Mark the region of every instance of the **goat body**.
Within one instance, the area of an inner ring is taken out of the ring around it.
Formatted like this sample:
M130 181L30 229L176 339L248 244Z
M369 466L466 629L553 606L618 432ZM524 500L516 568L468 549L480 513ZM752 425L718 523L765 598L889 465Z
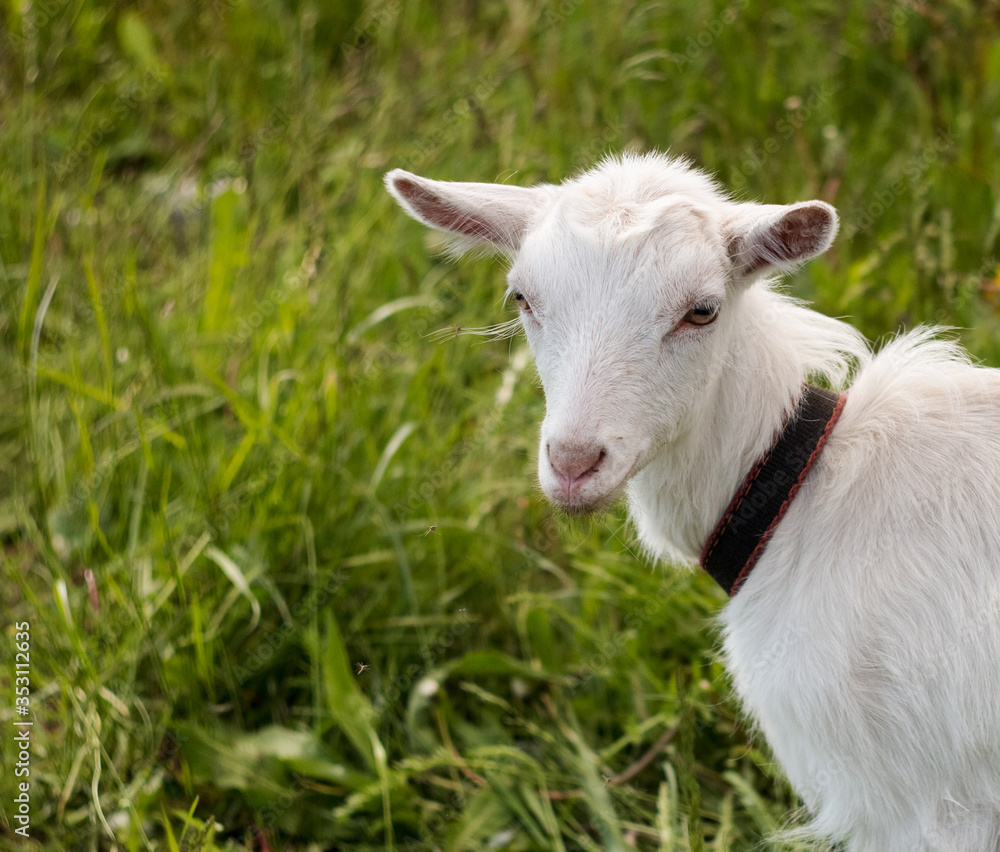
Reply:
M522 187L433 181L397 170L386 175L388 188L411 216L452 236L458 249L490 246L512 261L508 278L547 398L539 451L539 480L550 499L570 513L590 512L626 493L638 535L651 556L677 563L694 563L737 487L774 438L808 378L850 389L844 411L816 463L745 583L722 612L725 657L739 694L813 818L807 832L847 843L850 852L1000 852L1000 390L1000 371L973 366L960 348L923 328L890 343L875 355L852 327L808 309L776 291L771 277L825 251L837 233L835 210L821 201L784 206L734 202L701 172L678 160L654 154L615 158L559 186Z

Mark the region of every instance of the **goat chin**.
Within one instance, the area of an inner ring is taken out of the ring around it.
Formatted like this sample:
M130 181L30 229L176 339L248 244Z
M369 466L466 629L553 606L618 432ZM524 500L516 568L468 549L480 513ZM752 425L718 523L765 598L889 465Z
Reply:
M574 517L583 517L599 513L610 508L621 496L621 489L612 493L598 497L584 500L569 498L562 494L555 495L546 493L546 497L557 507L568 515Z

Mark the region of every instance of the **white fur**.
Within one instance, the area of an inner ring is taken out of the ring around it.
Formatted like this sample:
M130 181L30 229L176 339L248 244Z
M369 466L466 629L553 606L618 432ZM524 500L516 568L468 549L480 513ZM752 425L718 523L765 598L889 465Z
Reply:
M502 187L492 202L488 184L446 184L392 171L387 185L413 216L470 244L490 243L511 257L510 283L532 307L522 318L547 396L539 456L540 481L549 497L572 513L594 510L625 491L643 545L657 558L693 563L738 485L769 443L808 378L851 389L843 414L820 457L748 580L722 614L725 657L746 708L765 735L812 817L811 832L846 843L850 852L999 852L1000 836L1000 371L973 366L959 348L922 329L897 339L875 356L853 328L803 307L775 291L768 276L826 250L838 226L832 209L818 201L784 207L733 202L698 170L660 155L614 159L558 187ZM721 304L718 320L702 328L681 320L693 304Z

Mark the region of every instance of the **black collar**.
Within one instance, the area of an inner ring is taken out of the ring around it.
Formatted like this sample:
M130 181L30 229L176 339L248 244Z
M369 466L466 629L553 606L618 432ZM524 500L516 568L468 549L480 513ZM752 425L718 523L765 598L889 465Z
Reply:
M796 407L770 449L752 468L707 542L701 556L701 565L732 598L749 574L821 451L840 415L846 400L846 393L840 394L807 384Z

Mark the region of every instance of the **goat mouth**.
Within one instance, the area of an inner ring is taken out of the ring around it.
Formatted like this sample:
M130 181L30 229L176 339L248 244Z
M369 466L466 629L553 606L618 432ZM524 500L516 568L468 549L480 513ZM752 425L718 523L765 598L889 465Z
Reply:
M579 517L595 513L608 508L623 496L625 488L628 482L638 471L640 466L638 456L623 475L619 477L613 486L602 489L599 494L590 494L585 492L563 495L559 493L547 493L548 499L570 516Z

